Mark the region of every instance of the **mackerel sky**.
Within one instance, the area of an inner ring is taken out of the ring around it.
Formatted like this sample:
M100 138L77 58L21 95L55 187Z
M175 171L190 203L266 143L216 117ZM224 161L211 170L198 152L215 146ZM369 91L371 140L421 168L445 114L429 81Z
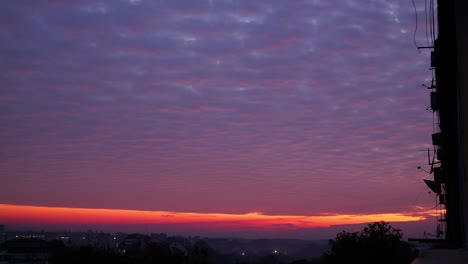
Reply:
M151 210L206 213L241 213L258 212L274 215L365 214L412 212L434 207L434 196L428 195L422 179L431 177L415 169L428 163L425 150L429 147L432 130L432 113L426 110L429 103L428 90L421 86L430 79L428 51L418 52L413 42L415 15L411 1L293 0L200 0L26 1L4 0L0 5L0 204ZM419 18L416 42L424 46L424 2L416 1Z

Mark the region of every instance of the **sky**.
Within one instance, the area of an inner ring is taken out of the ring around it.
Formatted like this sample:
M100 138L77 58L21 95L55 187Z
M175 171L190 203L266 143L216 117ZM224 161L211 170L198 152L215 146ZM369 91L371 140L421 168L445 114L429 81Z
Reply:
M414 44L425 45L424 1L416 1L419 28L415 35L415 10L411 1L343 1L298 0L290 1L205 0L23 1L0 1L0 198L0 221L12 227L20 223L78 224L70 219L55 223L61 209L77 213L86 224L104 224L98 219L108 219L109 224L139 224L143 218L146 224L164 224L164 214L189 226L194 218L206 218L205 223L234 221L238 227L264 227L265 234L283 224L292 230L369 222L376 219L403 222L428 220L433 214L434 196L428 193L422 179L431 177L415 168L426 167L432 124L428 90L421 86L431 78L428 51L418 52ZM136 211L152 217L132 218ZM44 210L55 216L49 219L37 217L46 214ZM102 209L110 215L97 217ZM124 213L128 222L118 220ZM256 224L244 223L253 217ZM22 214L26 209L37 214ZM228 229L228 223L217 228Z

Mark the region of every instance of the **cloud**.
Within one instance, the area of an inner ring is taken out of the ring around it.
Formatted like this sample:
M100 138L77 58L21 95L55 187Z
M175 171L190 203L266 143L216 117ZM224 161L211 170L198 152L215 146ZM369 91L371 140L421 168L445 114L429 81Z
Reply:
M413 14L410 6L374 2L364 5L353 2L296 1L292 2L240 1L81 1L77 3L49 2L45 4L8 2L1 3L0 67L2 84L0 94L0 140L5 182L0 189L0 202L75 207L125 208L206 212L217 211L231 213L258 211L274 214L304 214L334 211L344 213L384 213L390 211L403 211L414 205L417 191L424 187L416 167L426 160L424 150L429 146L432 121L430 113L424 111L428 104L427 90L416 88L429 77L427 54L418 54L412 45ZM426 205L433 200L421 198L416 205Z
M15 225L34 224L55 225L84 225L107 224L111 225L120 224L134 225L139 224L163 225L168 224L185 226L195 228L209 225L223 229L249 229L253 228L262 229L293 229L327 227L339 225L349 225L380 221L403 222L409 222L425 220L425 216L431 215L430 211L424 211L413 214L403 213L356 215L327 214L319 215L270 215L259 213L229 214L223 213L203 213L181 212L153 211L110 209L94 209L32 206L0 204L0 208L6 213L0 218L4 223Z

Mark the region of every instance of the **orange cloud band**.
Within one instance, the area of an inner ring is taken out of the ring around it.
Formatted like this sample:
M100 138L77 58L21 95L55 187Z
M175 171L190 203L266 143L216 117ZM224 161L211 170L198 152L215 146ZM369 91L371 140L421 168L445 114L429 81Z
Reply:
M96 209L52 207L0 204L0 223L11 224L69 224L73 225L100 224L160 224L206 226L221 227L245 227L266 228L270 229L275 228L303 228L326 227L337 225L342 225L366 223L378 221L397 222L405 222L426 220L426 216L431 216L431 211L425 211L417 213L396 213L374 214L325 214L312 216L290 215L268 215L256 212L243 214L205 213L158 211L148 211L113 209Z

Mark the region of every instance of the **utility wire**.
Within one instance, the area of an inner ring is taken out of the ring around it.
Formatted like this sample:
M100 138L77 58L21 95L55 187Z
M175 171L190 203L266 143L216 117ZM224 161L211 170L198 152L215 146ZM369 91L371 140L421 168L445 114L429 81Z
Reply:
M433 35L434 37L432 24L433 18L433 11L432 7L433 1L431 0L429 2L429 21L430 37L430 42L433 46L433 39L434 41Z
M414 0L412 0L413 6L414 6L415 16L415 28L414 32L413 37L414 44L417 49L420 54L422 52L419 50L419 46L417 44L416 40L416 36L418 29L418 19L417 10Z
M427 43L427 46L430 46L430 41L428 31L428 26L430 26L430 21L428 24L428 19L427 4L427 0L425 0L424 3L425 19L425 31Z
M434 0L431 0L431 12L432 12L431 16L432 22L431 20L432 26L432 35L433 33L432 37L433 43L432 43L434 46L434 42L436 38L436 34L435 21L435 14L434 12L435 8L434 4Z

